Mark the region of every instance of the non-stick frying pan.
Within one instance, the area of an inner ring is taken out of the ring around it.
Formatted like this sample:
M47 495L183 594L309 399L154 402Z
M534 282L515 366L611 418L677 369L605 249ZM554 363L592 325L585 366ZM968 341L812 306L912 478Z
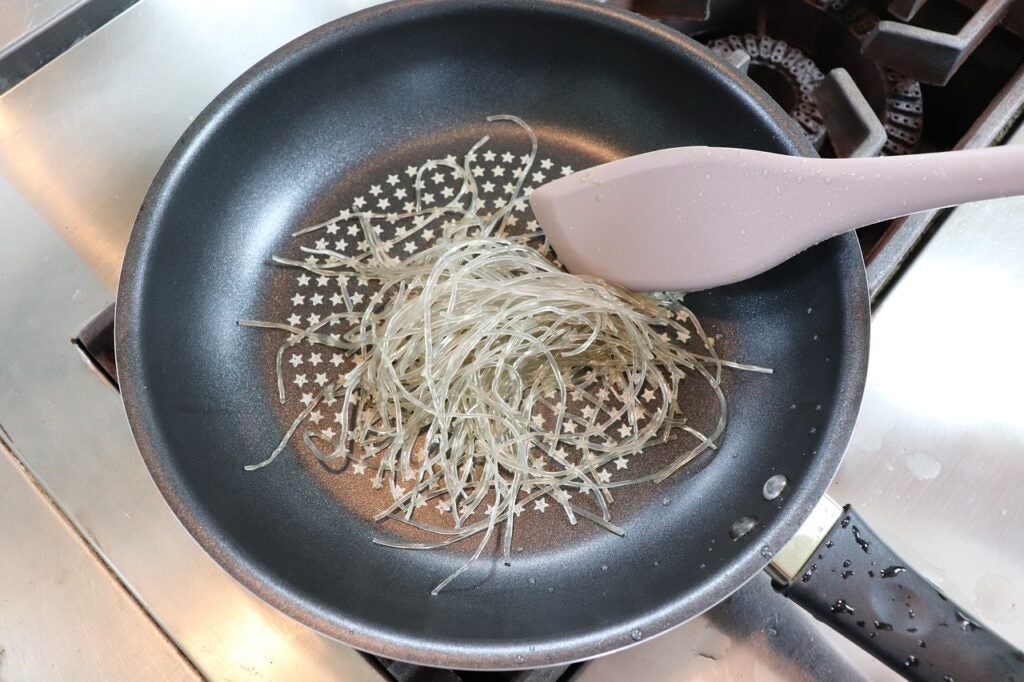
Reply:
M275 402L270 340L235 324L239 318L281 319L292 278L267 263L286 249L293 228L330 218L354 193L404 166L465 149L486 132L499 144L522 144L516 130L487 126L488 114L518 114L535 128L545 155L576 169L626 155L672 146L718 145L811 155L798 129L761 90L685 37L635 15L579 1L425 0L382 6L327 25L281 49L244 74L209 106L175 146L144 201L124 262L116 319L118 367L126 409L142 454L167 501L206 550L252 591L296 619L360 649L407 661L458 668L521 668L584 659L654 636L717 604L767 565L817 505L839 464L856 416L866 373L869 323L864 273L858 243L852 235L834 239L751 281L689 297L688 302L719 341L722 355L771 367L774 376L728 374L729 422L720 450L662 484L623 489L613 511L625 539L554 517L523 517L512 567L489 555L439 596L430 588L462 562L472 548L411 552L373 545L372 507L356 490L339 490L339 477L294 446L267 468L245 473L243 465L262 459L295 415ZM810 580L793 583L802 600L820 605L843 599L828 617L861 620L865 643L900 636L870 623L889 605L857 599L870 586L871 552L852 557L866 566L840 595L821 576L840 564L844 543L839 537ZM918 654L910 669L940 674L937 647L907 653L900 638L887 657ZM941 630L925 607L936 599L911 593L933 637ZM780 496L766 500L765 482L780 473L789 481ZM950 614L948 624L973 642L985 631L960 627ZM869 531L853 519L859 541L870 542Z

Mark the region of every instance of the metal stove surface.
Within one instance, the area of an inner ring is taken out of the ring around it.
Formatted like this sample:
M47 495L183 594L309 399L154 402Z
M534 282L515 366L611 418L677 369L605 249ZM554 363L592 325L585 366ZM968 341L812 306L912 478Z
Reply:
M212 679L382 679L381 670L359 654L294 623L249 595L200 550L163 502L135 449L115 390L70 341L112 300L120 263L137 207L163 157L190 121L228 82L269 51L317 25L371 3L354 0L262 3L258 12L238 0L144 0L1 97L0 106L0 436L29 477L7 476L20 493L0 500L0 539L23 544L9 529L40 503L61 514L86 543L57 553L6 549L23 571L37 561L77 570L83 557L98 576L89 584L114 596L69 613L71 626L90 630L87 648L114 663L93 673L70 667L80 677L137 677L136 658L114 656L130 645L160 653L161 674L185 679L197 673ZM1016 310L1024 294L1024 199L1008 199L954 210L894 288L876 313L868 388L853 444L833 487L834 498L857 504L867 519L925 573L1019 647L1024 647L1024 548L1020 483L1024 478L1024 422L1015 390L1024 380L1024 366L1013 361L1022 333ZM721 606L661 637L578 668L574 680L696 680L893 679L893 674L771 591L766 576L759 576ZM64 624L51 617L14 624L10 604L33 604L48 586L27 584L21 592L0 594L0 680L39 677L32 663ZM134 608L158 627L137 627L137 641L123 644L112 626ZM62 644L47 652L52 659L73 660L82 652ZM962 356L990 361L969 367Z

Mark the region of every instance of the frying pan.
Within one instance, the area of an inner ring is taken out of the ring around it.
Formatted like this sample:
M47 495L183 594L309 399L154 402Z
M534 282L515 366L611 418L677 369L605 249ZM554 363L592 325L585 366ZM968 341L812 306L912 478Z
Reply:
M339 489L343 474L313 464L300 447L291 447L269 467L246 473L242 466L264 458L295 414L275 401L270 341L235 324L239 318L282 319L291 278L268 264L271 256L287 251L293 228L331 218L354 194L401 167L466 149L485 132L500 146L522 144L517 132L484 123L489 114L519 114L536 129L543 152L574 169L662 147L714 144L812 156L797 127L761 90L692 41L657 24L622 11L573 0L502 2L491 0L419 0L370 9L325 26L274 53L238 79L203 112L173 149L144 201L125 257L116 311L117 356L125 407L143 457L170 506L207 551L251 591L294 618L336 639L389 658L454 668L493 669L541 666L592 657L658 634L714 606L759 572L804 523L839 466L859 405L867 366L869 317L862 257L853 235L830 240L756 279L689 297L688 303L720 342L723 356L772 367L773 377L728 374L725 384L731 415L720 449L662 484L626 488L616 497L615 521L626 529L625 539L556 518L523 516L512 567L488 555L438 597L430 589L464 560L471 547L414 553L373 545L373 505L356 489ZM817 560L812 579L779 586L836 621L895 666L930 674L1013 665L1012 650L970 620L966 629L909 569L890 581L865 577L885 549L850 509ZM939 638L943 617L963 639L956 658L939 646L907 652L906 628L876 629L870 621L898 622L887 610L891 594L919 608L918 624ZM836 593L840 562L855 559L865 566ZM780 473L789 481L781 495L767 500L765 482ZM971 651L988 656L988 663L972 662Z

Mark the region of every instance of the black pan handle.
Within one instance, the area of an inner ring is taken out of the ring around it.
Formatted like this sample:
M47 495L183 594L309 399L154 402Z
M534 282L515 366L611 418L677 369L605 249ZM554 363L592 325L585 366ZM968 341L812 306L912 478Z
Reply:
M775 585L782 593L908 679L950 682L999 681L1024 681L1024 654L981 624L964 609L952 602L936 587L915 571L875 534L850 506L846 506L798 574L788 583Z

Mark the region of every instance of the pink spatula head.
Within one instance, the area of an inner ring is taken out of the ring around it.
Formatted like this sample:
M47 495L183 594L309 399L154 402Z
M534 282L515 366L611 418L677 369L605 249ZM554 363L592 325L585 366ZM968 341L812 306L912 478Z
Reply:
M545 184L531 195L531 205L557 255L570 272L596 276L634 290L702 290L758 275L809 247L832 236L896 216L978 200L1024 193L1024 146L895 157L856 159L810 159L732 148L687 147L661 150L606 163Z

